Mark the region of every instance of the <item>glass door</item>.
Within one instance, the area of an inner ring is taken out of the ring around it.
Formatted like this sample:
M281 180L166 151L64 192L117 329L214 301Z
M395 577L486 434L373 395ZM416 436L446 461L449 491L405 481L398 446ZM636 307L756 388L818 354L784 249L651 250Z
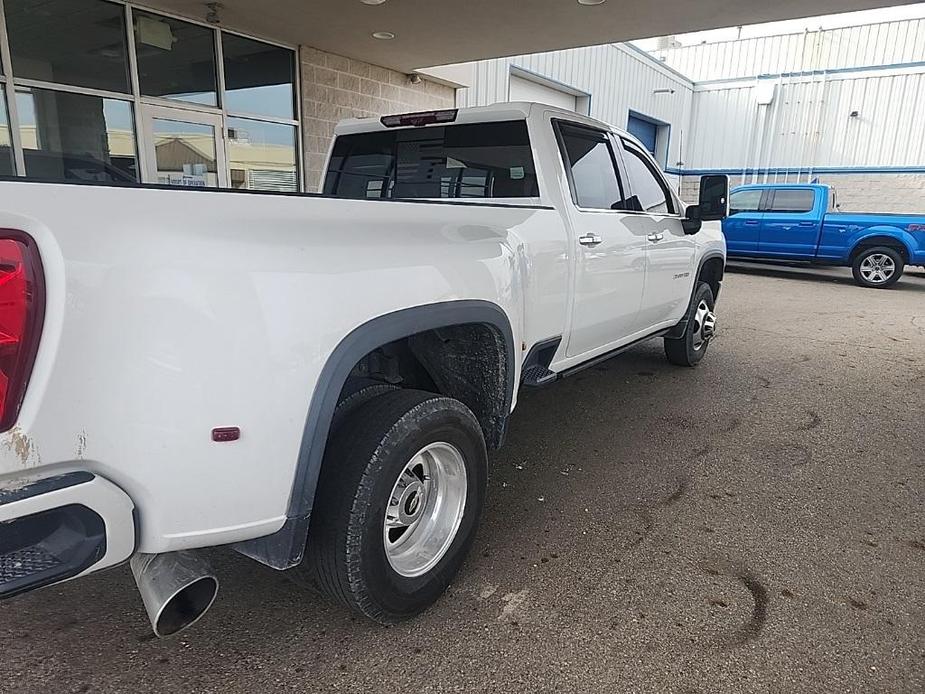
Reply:
M222 122L221 115L164 106L144 105L144 145L146 149L146 163L145 182L185 187L201 187L206 188L229 187Z

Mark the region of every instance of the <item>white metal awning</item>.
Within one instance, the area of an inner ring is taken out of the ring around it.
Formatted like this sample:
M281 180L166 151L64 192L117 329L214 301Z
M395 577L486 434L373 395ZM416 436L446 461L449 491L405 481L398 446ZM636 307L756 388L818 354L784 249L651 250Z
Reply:
M595 0L384 0L302 0L221 0L218 14L222 26L289 43L307 45L374 64L408 72L418 68L488 58L607 43L709 29L909 3L905 0L730 0L608 0L594 4ZM143 4L195 18L206 19L210 3L199 0L148 0ZM382 33L395 35L390 40L372 37Z

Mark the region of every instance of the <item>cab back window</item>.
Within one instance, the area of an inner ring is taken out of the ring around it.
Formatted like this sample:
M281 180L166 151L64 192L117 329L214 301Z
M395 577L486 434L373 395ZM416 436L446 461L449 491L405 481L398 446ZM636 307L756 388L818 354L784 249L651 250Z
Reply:
M512 198L539 196L536 172L525 121L505 121L501 122L409 128L340 136L336 140L325 180L324 194L355 199L378 198Z

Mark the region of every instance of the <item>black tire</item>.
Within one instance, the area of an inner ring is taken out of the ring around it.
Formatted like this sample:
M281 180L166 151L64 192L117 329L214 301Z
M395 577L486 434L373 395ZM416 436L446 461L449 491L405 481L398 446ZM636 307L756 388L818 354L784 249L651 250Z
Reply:
M860 251L855 257L852 264L852 270L855 281L860 286L868 288L887 288L893 286L902 276L905 266L905 262L900 252L894 248L883 246L866 248ZM889 257L894 265L894 272L884 281L871 281L862 274L862 265L866 259L879 255Z
M335 433L340 427L357 409L374 398L387 392L397 390L398 386L365 378L356 380L350 384L350 388L341 394L341 398L337 405L333 415L330 430Z
M709 339L705 340L700 346L695 348L695 337L699 327L695 320L696 313L701 301L705 302L711 313L715 308L715 300L710 285L704 282L699 282L694 292L686 315L687 323L684 334L680 338L664 339L664 345L666 356L669 362L676 365L691 367L695 366L703 359L709 344Z
M484 500L487 472L487 452L481 429L472 412L461 401L417 390L393 390L381 394L356 409L340 426L328 443L312 516L305 559L297 570L308 574L315 585L328 597L377 622L391 625L419 614L439 598L459 570L473 542ZM404 577L393 568L386 553L383 534L386 509L394 487L406 464L422 449L435 442L449 443L461 454L466 471L466 496L458 529L447 550L430 570L416 577Z

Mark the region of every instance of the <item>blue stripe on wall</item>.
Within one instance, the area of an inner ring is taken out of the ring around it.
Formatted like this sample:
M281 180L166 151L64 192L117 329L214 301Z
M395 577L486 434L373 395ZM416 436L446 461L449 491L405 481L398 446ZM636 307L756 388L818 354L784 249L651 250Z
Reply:
M777 168L760 169L746 168L687 169L667 168L665 172L672 175L689 176L699 176L713 174L742 175L755 175L814 174L925 174L925 166L914 166L912 167L814 167L810 169L805 167Z

